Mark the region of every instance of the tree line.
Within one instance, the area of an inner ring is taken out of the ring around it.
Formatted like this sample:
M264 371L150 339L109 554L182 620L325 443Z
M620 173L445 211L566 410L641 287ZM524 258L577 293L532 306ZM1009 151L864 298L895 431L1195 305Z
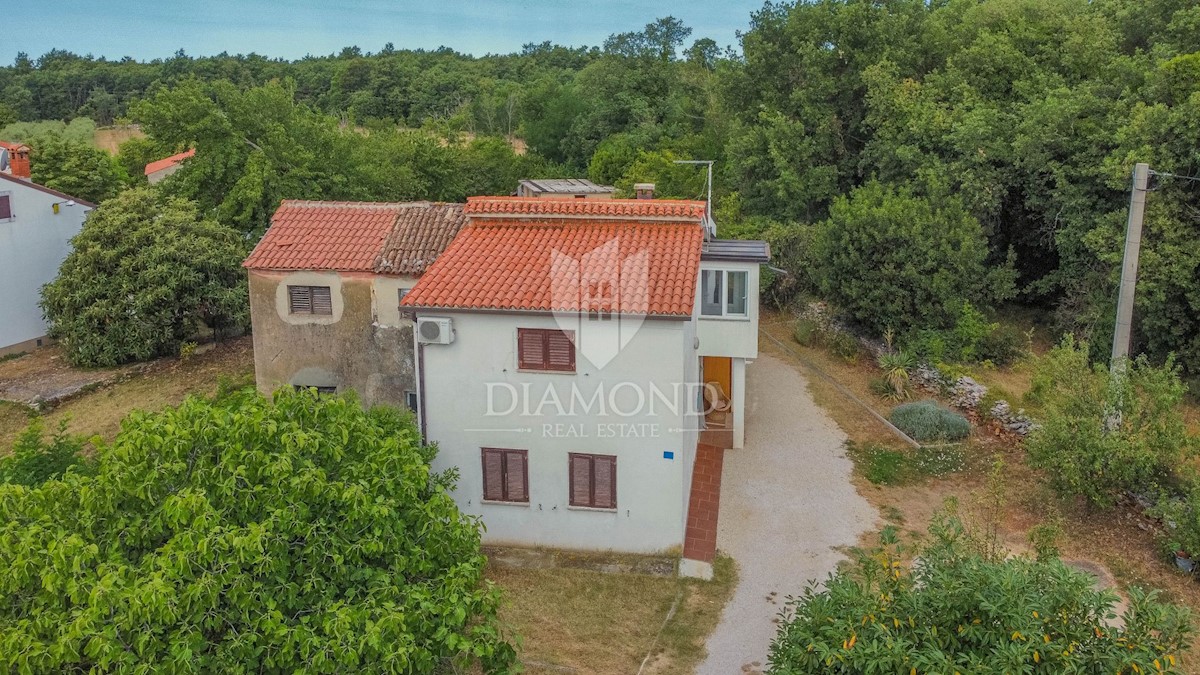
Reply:
M726 235L768 237L787 276L777 278L770 297L785 300L802 291L833 299L872 332L951 329L965 302L986 312L1007 301L1033 306L1100 350L1109 342L1131 166L1145 160L1160 172L1147 214L1134 348L1160 362L1172 351L1192 374L1200 370L1200 248L1196 243L1200 155L1200 8L1187 0L818 0L768 5L752 14L738 51L721 48L669 16L591 48L532 43L516 54L472 57L449 50L344 49L340 54L289 61L249 55L111 61L56 51L0 69L0 121L76 118L136 121L149 136L121 149L129 167L189 146L198 157L166 187L173 195L196 201L204 213L250 236L262 231L280 197L453 200L482 192L509 192L519 177L582 175L626 189L636 181L656 181L661 197L700 197L702 172L672 163L679 158L717 159L717 218ZM512 152L504 137L522 139L528 153Z

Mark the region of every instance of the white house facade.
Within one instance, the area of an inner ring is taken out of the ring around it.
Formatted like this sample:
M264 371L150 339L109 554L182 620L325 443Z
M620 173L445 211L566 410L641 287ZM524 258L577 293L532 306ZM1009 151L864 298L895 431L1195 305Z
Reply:
M55 278L62 262L71 250L70 239L80 232L87 214L95 207L90 203L0 171L0 286L5 292L0 295L0 355L29 351L45 343L48 329L39 304L41 287Z
M715 550L716 506L708 494L700 494L698 462L713 451L741 446L744 436L745 364L757 356L758 266L768 255L764 242L721 242L710 237L704 203L663 200L569 201L487 197L468 200L466 226L400 304L415 314L420 421L426 440L439 445L435 468L457 467L460 476L454 495L463 511L482 516L488 543L648 553L682 547L688 571L708 575Z

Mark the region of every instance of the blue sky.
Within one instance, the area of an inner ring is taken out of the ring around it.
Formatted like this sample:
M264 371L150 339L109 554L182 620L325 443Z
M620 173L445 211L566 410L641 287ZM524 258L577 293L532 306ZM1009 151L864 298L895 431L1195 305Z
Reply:
M523 43L549 40L564 45L599 45L610 33L637 30L660 16L675 15L694 29L692 39L709 36L723 46L737 44L735 32L748 28L750 13L763 5L762 0L623 0L572 2L565 0L340 0L162 0L155 2L128 0L0 0L4 37L0 41L0 63L10 64L20 50L35 58L54 47L114 59L129 55L139 60L167 57L182 47L190 56L254 52L274 57L299 58L306 54L325 55L354 44L366 51L377 51L390 41L398 48L434 48L445 45L469 54L504 53L518 50Z

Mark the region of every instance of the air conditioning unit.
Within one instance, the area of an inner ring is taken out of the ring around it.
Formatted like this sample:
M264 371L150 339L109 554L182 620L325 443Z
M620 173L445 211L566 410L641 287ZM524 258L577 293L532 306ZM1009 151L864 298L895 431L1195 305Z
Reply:
M417 341L422 344L451 344L454 339L454 333L451 318L419 317L417 321Z

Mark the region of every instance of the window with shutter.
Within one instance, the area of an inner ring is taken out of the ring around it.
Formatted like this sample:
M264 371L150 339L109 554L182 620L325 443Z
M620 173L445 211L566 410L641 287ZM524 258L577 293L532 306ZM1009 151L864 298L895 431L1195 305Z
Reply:
M617 487L616 456L575 453L569 453L570 473L570 505L574 506L605 509L615 509L617 505L616 492Z
M498 501L524 503L529 502L527 451L523 450L492 448L481 448L483 479L483 499L487 501Z
M563 372L576 372L574 336L574 332L549 329L518 328L518 368L524 370L543 370Z
M332 315L332 301L331 288L323 286L296 286L288 285L290 314Z
M0 193L0 220L11 220L13 217L11 202L11 193Z

